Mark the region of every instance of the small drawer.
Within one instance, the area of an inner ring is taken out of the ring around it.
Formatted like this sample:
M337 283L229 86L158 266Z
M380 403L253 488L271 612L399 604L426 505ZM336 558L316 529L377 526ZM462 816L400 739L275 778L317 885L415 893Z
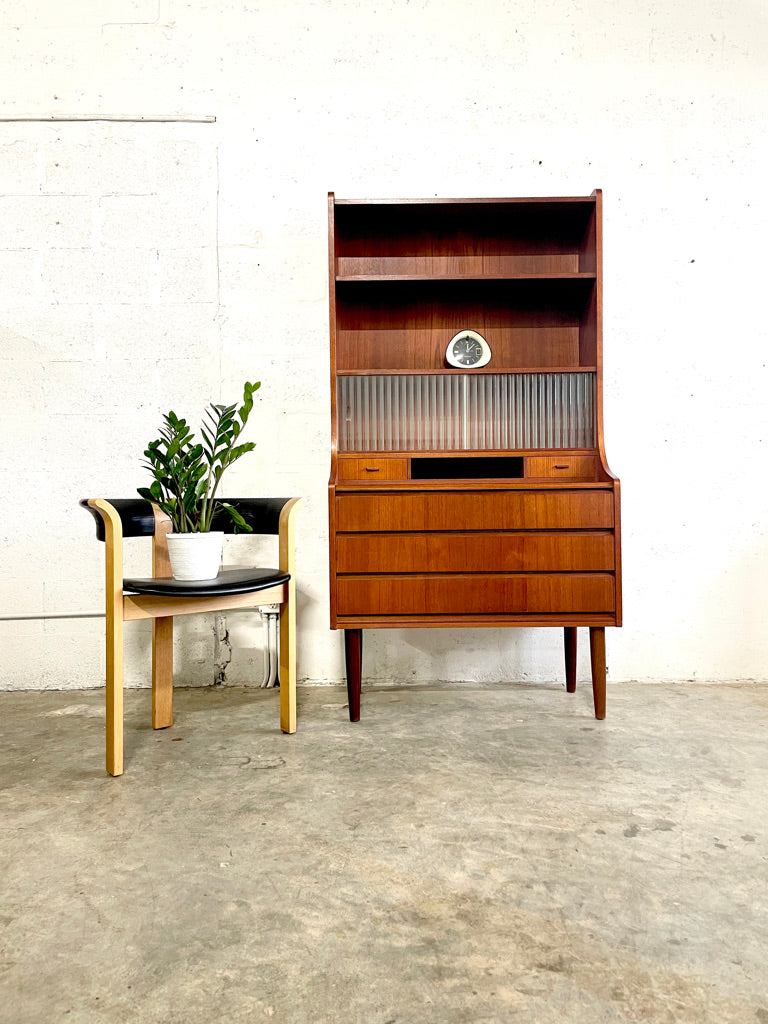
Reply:
M571 455L561 456L532 456L526 458L526 477L533 478L559 478L582 479L595 479L597 469L595 456Z
M374 482L380 481L403 480L408 479L408 460L403 458L347 458L341 457L338 463L338 480L343 481L358 480Z

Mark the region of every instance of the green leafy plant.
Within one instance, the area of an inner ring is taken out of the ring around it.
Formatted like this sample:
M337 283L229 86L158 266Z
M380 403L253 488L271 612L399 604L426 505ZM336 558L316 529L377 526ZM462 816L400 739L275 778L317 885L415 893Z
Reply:
M150 487L138 487L138 494L156 505L172 519L174 533L209 532L217 512L223 508L231 517L237 530L250 532L251 528L237 511L225 501L215 498L224 471L242 456L256 447L254 442L237 443L253 407L253 396L262 384L245 382L242 406L238 409L236 404L228 406L211 403L206 411L201 429L202 441L198 442L185 420L180 418L172 411L164 415L159 438L150 442L144 453L146 460L143 465L155 477Z

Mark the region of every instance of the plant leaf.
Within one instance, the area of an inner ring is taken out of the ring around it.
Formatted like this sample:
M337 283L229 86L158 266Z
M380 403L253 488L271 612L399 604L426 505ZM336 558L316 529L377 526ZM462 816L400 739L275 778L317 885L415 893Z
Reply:
M245 532L253 532L252 528L245 520L242 516L233 506L226 502L221 502L222 507L228 512L235 525L235 532L241 530Z

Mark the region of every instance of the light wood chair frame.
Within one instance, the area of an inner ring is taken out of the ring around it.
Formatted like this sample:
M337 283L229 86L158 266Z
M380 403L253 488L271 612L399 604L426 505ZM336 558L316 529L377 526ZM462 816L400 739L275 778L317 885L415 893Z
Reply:
M166 596L134 594L124 589L123 562L123 530L120 516L114 506L104 499L88 499L87 504L99 514L104 524L106 581L106 771L113 776L123 775L123 731L124 622L148 618L152 620L152 728L162 729L173 725L173 622L175 616L215 612L226 609L257 607L270 604L280 605L279 649L280 727L284 733L295 733L297 726L296 703L296 597L295 574L295 516L305 499L299 497L289 499L280 512L278 537L280 570L291 575L286 583L247 593L211 596ZM155 527L152 543L152 577L167 578L172 576L166 537L172 526L171 519L154 506Z

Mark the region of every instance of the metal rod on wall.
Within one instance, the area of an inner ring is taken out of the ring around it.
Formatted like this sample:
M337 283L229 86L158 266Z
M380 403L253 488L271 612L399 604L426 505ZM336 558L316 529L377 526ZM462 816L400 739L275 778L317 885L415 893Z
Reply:
M0 621L16 621L33 620L56 619L97 618L105 618L105 612L91 611L83 612L60 612L29 614L0 615Z
M0 123L14 123L18 122L33 123L74 122L115 122L138 123L216 123L216 115L171 114L143 115L74 114L73 114L52 114L48 115L0 115Z

